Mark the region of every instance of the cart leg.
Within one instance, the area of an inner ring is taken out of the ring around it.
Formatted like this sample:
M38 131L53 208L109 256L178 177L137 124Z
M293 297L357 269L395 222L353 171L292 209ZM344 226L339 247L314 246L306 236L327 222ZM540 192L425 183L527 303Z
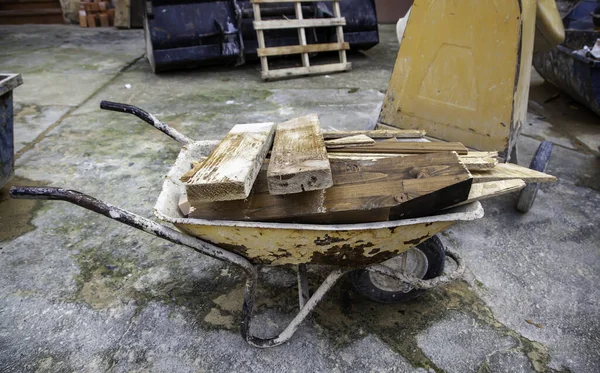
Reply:
M517 144L515 144L512 149L511 152L509 162L514 164L518 165L518 151Z
M275 337L265 339L253 336L249 333L252 314L252 310L255 298L255 290L256 282L249 277L246 284L246 290L244 293L244 302L242 310L242 319L240 327L242 336L247 343L255 347L263 348L274 347L282 344L289 340L303 321L317 305L325 295L348 270L346 269L338 269L331 272L294 318L282 332Z
M306 304L310 297L310 294L308 286L307 273L307 268L306 264L299 264L298 267L298 284L299 306L301 310Z

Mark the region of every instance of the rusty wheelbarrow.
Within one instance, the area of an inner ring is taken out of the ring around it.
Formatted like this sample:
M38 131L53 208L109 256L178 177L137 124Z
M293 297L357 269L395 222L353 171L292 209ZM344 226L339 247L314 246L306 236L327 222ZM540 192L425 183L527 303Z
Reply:
M245 341L255 347L273 347L288 341L302 322L343 275L349 272L352 283L360 293L373 300L384 302L403 300L413 297L420 291L447 283L461 277L465 267L459 254L446 248L435 235L459 221L474 220L483 217L483 207L477 202L447 210L441 214L427 217L372 223L331 225L251 222L247 221L218 221L186 218L179 209L178 202L184 187L179 178L189 169L191 161L208 155L217 142L213 141L193 141L148 113L134 106L102 101L100 108L133 114L165 133L183 145L178 157L166 178L154 209L157 218L175 225L179 231L114 206L79 192L60 188L40 187L11 187L10 194L12 198L64 200L151 234L239 267L246 275L240 330ZM249 334L258 276L257 265L295 265L298 269L299 312L280 334L271 338L262 338ZM308 293L307 264L329 265L331 272L313 294ZM450 273L443 273L446 256L457 264Z

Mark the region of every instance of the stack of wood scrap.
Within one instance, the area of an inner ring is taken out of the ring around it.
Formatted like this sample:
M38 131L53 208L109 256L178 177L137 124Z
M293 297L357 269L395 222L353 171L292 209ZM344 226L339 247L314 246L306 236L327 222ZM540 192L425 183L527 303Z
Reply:
M425 132L412 130L382 131L321 132L317 115L309 115L276 125L271 123L236 125L206 159L197 160L189 172L182 176L186 189L180 206L188 206L184 212L188 217L215 220L242 220L333 224L384 221L388 220L431 215L449 207L517 190L525 186L524 181L542 182L556 180L551 176L518 166L498 163L497 153L483 152L469 152L461 143L421 142Z
M81 27L86 27L93 28L98 26L103 27L109 27L114 25L115 11L110 1L86 0L80 3L79 18Z

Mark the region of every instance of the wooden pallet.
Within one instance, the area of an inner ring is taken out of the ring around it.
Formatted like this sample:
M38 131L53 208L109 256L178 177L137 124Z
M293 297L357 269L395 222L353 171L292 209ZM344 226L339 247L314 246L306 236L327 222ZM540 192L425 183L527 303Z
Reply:
M347 62L346 51L349 47L349 43L344 42L343 27L346 23L345 18L341 16L339 0L324 0L333 2L334 18L308 19L303 19L301 0L250 0L253 6L254 20L253 25L257 33L258 45L257 53L261 62L261 79L268 80L297 76L333 73L352 70L351 63ZM264 34L264 30L285 29L298 28L299 45L295 45L275 47L266 47ZM262 20L260 5L268 3L294 3L296 19ZM336 27L337 43L307 44L305 29L313 27ZM302 61L302 67L297 67L269 70L268 57L273 56L291 55L300 53ZM316 65L311 65L309 53L323 52L326 51L339 51L339 63ZM303 0L313 2L318 0Z

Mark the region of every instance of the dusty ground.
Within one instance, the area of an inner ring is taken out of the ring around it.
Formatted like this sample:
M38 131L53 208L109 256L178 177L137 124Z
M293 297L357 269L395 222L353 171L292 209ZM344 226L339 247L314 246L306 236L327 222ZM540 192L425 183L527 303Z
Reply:
M547 171L559 177L558 184L543 187L532 210L525 216L514 211L515 196L508 196L484 203L486 218L453 227L442 235L444 242L462 253L469 267L466 281L459 281L405 304L383 305L364 300L343 280L287 344L267 351L248 347L238 334L243 276L235 269L64 202L8 201L6 188L0 196L0 372L127 371L186 372L374 371L391 372L594 372L600 370L600 270L599 119L564 95L544 104L556 91L537 77L533 82L530 122L520 137L521 163L527 164L542 138L557 144ZM164 177L179 151L179 144L131 116L98 110L100 101L106 99L139 105L194 139L219 139L236 123L275 121L313 112L320 113L322 125L337 128L362 128L383 98L397 50L393 27L382 28L382 44L365 53L349 56L355 67L351 73L270 83L260 82L257 64L153 75L144 57L142 31L121 31L59 26L0 27L0 70L22 73L25 83L15 91L16 173L13 184L62 186L79 190L149 218ZM296 312L295 273L292 268L266 268L262 270L256 333L273 333ZM317 269L311 273L315 285L324 274Z

